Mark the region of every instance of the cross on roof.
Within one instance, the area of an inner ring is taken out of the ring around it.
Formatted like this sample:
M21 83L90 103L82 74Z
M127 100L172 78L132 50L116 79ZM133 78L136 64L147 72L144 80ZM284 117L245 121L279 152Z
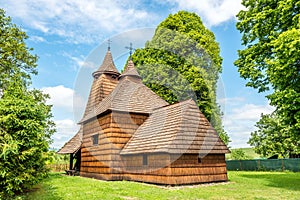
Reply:
M130 55L130 60L132 60L132 51L136 49L132 47L132 43L131 42L129 47L127 46L124 48L131 50L129 51Z
M112 42L109 38L107 42L108 44L108 51L110 51L110 46Z

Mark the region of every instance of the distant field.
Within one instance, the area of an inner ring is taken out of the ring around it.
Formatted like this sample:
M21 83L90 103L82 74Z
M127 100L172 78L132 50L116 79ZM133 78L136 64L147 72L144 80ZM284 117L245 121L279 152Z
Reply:
M214 200L225 199L240 199L244 200L251 199L272 199L276 200L289 199L299 199L300 195L300 173L284 172L236 172L230 171L228 173L230 181L226 183L197 185L193 186L173 187L166 187L126 181L103 181L75 176L67 176L57 173L53 173L39 185L35 187L32 191L20 196L15 199L32 200L99 200L112 200L116 199L131 200L169 200L210 199Z
M237 148L243 150L247 156L251 159L255 159L262 158L262 156L259 156L261 155L255 153L253 148ZM226 154L226 159L231 159L231 154Z

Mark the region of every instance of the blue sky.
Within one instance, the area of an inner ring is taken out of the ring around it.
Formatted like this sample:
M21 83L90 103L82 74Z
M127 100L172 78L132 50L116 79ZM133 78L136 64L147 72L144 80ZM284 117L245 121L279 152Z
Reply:
M200 16L204 23L215 35L220 46L223 59L223 69L218 86L218 100L224 113L223 120L224 127L231 139L230 147L248 147L247 142L251 132L255 130L254 124L260 117L261 113L270 113L274 109L269 106L264 94L258 94L255 89L245 87L246 81L239 77L237 69L233 64L237 57L237 50L243 48L240 41L241 35L235 28L236 19L235 15L242 9L241 0L168 0L164 1L152 0L91 0L87 2L78 0L20 0L2 2L1 6L17 25L23 29L29 35L28 46L34 48L33 52L39 56L38 67L39 75L33 78L33 87L38 88L51 95L49 103L53 105L54 120L57 126L57 133L54 134L52 147L59 148L79 130L76 123L80 117L81 111L85 106L85 98L75 98L78 90L88 93L92 79L91 74L101 63L107 47L106 41L109 37L112 41L111 48L117 67L120 71L129 52L124 47L132 42L136 48L143 47L145 41L151 38L153 31L157 25L169 15L180 10L186 10L194 12ZM94 64L89 64L91 59Z

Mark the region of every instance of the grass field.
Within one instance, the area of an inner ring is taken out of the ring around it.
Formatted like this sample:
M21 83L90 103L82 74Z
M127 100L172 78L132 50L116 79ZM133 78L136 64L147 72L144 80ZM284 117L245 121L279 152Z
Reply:
M170 187L158 186L147 184L124 181L110 181L110 182L80 177L73 177L67 176L57 173L53 173L40 184L24 195L17 197L17 199L40 200L77 200L81 199L85 200L96 199L123 199L128 200L147 199L151 200L158 199L168 199L172 200L187 199L260 199L300 199L300 173L284 172L228 172L230 181L226 183L197 185L196 186Z
M250 158L248 159L258 159L263 157L258 154L254 152L254 148L237 148L240 149L244 151L246 156ZM226 154L226 159L231 159L231 154L229 153L230 154ZM234 150L233 148L232 150Z

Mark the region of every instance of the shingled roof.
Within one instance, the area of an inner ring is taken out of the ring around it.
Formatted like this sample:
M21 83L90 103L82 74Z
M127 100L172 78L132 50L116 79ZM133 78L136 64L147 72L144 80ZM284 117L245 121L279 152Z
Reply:
M139 127L133 136L125 146L121 152L121 155L164 152L169 153L180 154L184 153L203 154L209 153L218 154L228 153L229 151L227 147L220 139L217 133L203 114L202 114L193 100L188 100L183 102L171 105L155 110L151 116Z
M114 74L118 76L120 75L120 74L115 66L115 65L113 61L112 55L110 50L108 50L106 54L102 63L98 69L98 70L93 73L93 77L101 75L103 73L107 73Z
M127 76L135 77L136 78L141 79L141 77L134 66L134 64L132 60L130 60L129 59L128 64L124 72L120 75L119 79L120 79Z
M75 136L72 137L74 138L72 138L66 143L65 144L57 153L61 154L65 154L74 153L80 149L82 142L82 140L83 130L82 125L80 129Z
M127 112L138 113L144 113L148 114L152 113L154 109L162 107L169 104L164 100L158 96L150 89L143 84L137 72L135 73L134 65L129 62L131 66L127 66L128 71L125 71L123 75L115 89L97 105L94 108L92 112L85 116L83 118L79 123L82 123L108 110Z
M94 106L98 104L114 89L118 82L117 78L120 74L116 68L114 64L111 52L108 50L104 58L103 62L97 71L93 73L94 80L93 81L88 100L85 111L83 117L87 116L91 111L93 111Z

